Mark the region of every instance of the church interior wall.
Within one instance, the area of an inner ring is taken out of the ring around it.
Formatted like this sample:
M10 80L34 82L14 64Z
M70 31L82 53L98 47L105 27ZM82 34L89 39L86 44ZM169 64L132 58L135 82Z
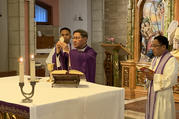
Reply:
M59 24L60 28L65 26L68 27L73 31L80 28L88 31L89 36L88 41L88 45L91 46L91 12L90 14L91 8L91 0L67 0L60 0L59 3Z
M105 28L104 26L105 32L105 39L112 37L114 38L116 43L121 43L125 45L126 45L127 37L127 22L128 6L128 0L105 0L105 7L104 5L105 9L104 11L105 15L105 22L104 20Z
M8 29L7 23L8 25L7 18L7 12L8 14L7 7L7 1L5 0L1 0L0 3L0 15L1 13L0 20L0 52L1 50L0 55L1 58L0 63L0 72L3 72L8 71L8 59L7 61L8 57L8 39L7 41L8 36L7 27Z
M24 2L19 0L14 0L16 1L10 0L8 0L8 27L9 39L8 37L9 45L9 53L8 51L9 57L8 55L9 63L9 70L16 70L17 72L18 66L17 60L20 56L25 56L25 51L20 49L24 49L24 17Z
M11 71L14 70L18 72L18 58L21 56L25 58L26 47L25 46L25 26L27 26L28 25L29 43L27 44L29 48L28 54L34 54L35 48L35 39L36 37L34 33L35 28L34 17L34 11L33 6L34 8L34 2L32 1L28 2L29 6L28 7L29 11L28 14L29 20L27 25L25 22L25 14L24 0L8 0L8 5L7 3L8 9L7 7L8 13L8 51L8 55L9 69L7 70Z
M104 37L104 29L103 31L104 23L103 25L104 21L104 0L92 0L92 48L96 49L95 50L98 54L97 53L96 66L96 83L103 84L105 84L105 80L103 64L104 56L104 50L101 46L102 41L103 43Z

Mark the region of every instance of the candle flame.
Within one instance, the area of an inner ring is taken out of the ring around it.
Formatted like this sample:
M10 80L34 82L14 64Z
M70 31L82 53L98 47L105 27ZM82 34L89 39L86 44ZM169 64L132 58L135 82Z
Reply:
M31 58L32 59L34 59L34 55L32 53Z
M19 60L21 62L23 62L23 57L20 57Z

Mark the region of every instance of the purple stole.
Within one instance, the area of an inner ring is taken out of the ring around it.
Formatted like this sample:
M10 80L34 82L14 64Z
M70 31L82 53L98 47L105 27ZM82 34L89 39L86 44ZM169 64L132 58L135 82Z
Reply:
M150 84L150 87L148 91L148 95L146 109L145 119L153 119L155 106L157 92L154 92L153 79ZM162 56L155 70L155 74L163 74L163 70L164 70L166 64L171 57L174 57L169 53L171 52L166 51ZM156 59L156 56L152 63L152 69L154 69L154 67L156 64L157 57Z

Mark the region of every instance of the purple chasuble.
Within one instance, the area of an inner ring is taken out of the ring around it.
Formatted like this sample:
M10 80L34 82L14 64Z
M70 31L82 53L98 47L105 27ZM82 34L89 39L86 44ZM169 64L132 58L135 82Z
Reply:
M91 48L88 45L84 51L79 51L76 49L72 49L70 52L70 53L71 69L78 70L84 73L86 77L87 81L91 82L95 82L96 65L96 57L97 53Z
M155 104L157 94L158 93L154 91L153 80L152 80L150 84L150 87L148 91L148 95L147 99L146 110L145 119L153 119L154 116ZM155 70L155 74L163 74L163 70L164 70L166 64L171 57L174 57L169 53L171 52L166 51L162 56ZM155 56L155 58L152 63L152 69L154 69L154 66L155 68L157 58Z

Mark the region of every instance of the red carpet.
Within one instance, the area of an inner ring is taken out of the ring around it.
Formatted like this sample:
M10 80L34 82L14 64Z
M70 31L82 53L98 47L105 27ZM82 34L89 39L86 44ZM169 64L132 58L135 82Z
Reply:
M145 110L146 104L146 100L141 100L143 101L139 101L132 103L126 104L125 106L125 110L130 110L140 112L145 113L146 108ZM179 103L175 103L176 113L176 119L179 119Z

